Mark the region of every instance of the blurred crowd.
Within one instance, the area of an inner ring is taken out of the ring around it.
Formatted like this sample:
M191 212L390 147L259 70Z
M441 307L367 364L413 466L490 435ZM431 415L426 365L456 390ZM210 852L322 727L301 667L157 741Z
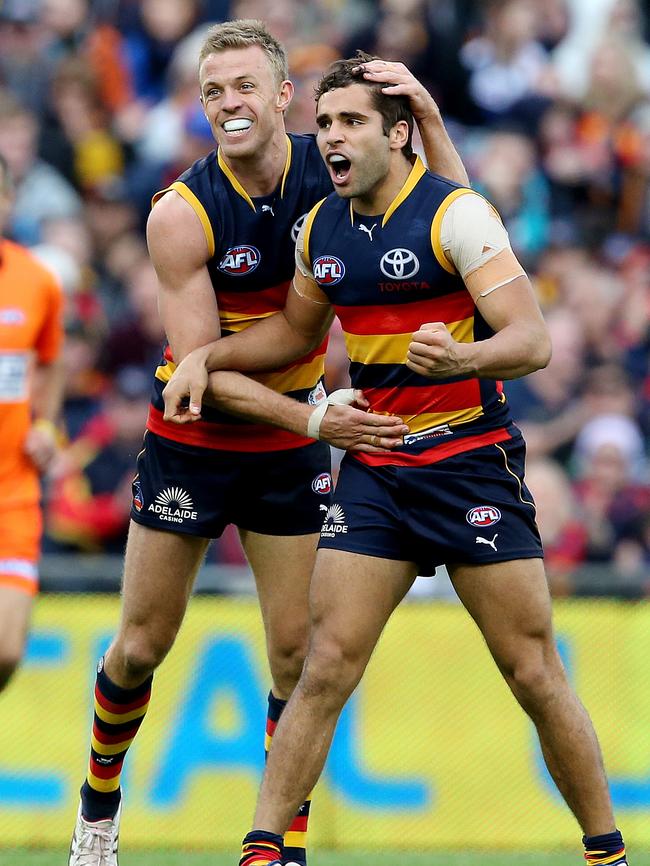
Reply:
M121 551L130 508L130 482L146 416L150 383L163 338L156 307L156 283L143 235L151 196L213 146L198 99L197 58L207 23L237 17L262 17L288 48L296 95L287 118L290 131L314 131L313 85L329 62L360 49L406 63L435 95L475 188L493 201L506 223L514 249L530 273L552 333L555 354L548 368L505 387L512 409L528 440L528 483L537 500L551 583L555 594L611 589L632 597L650 594L650 479L648 472L650 397L650 9L638 0L273 0L5 0L0 3L0 149L14 175L18 193L9 235L32 249L59 277L66 291L66 442L47 486L45 551ZM335 330L328 364L328 387L345 384L344 350ZM209 554L215 561L234 562L242 555L230 532Z

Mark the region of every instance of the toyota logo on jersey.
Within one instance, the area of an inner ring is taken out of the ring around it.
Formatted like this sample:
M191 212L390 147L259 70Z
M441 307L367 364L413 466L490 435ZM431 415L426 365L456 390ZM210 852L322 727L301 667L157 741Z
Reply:
M342 261L334 256L329 256L325 255L319 257L314 261L313 268L314 277L319 284L331 286L337 284L343 279L345 272L345 267Z
M253 246L245 245L239 245L228 249L219 263L218 267L220 271L233 276L241 276L249 274L256 269L262 259L259 250Z
M499 509L493 506L485 505L472 508L467 512L466 517L467 522L473 526L484 527L490 526L498 522L501 518L501 513Z
M406 279L416 274L419 269L419 261L416 255L410 250L403 248L395 248L385 253L382 257L380 263L380 269L385 276L391 279Z
M308 211L298 218L292 227L291 232L291 238L295 245L295 243L301 230L305 223L308 213Z

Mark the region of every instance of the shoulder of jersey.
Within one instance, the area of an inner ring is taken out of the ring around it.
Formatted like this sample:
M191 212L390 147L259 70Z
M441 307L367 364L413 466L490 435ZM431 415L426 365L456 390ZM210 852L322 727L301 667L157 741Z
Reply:
M197 160L179 176L178 181L186 182L210 170L217 162L217 150L213 150L205 156Z
M457 189L472 189L469 185L459 183L436 173L427 168L424 176L429 178L429 179L437 182L443 184L448 187L450 192L451 192Z

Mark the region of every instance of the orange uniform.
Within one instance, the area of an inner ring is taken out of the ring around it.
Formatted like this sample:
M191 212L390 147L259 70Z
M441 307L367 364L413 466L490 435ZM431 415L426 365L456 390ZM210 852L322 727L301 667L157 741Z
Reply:
M25 440L31 425L30 390L33 371L37 363L47 364L55 360L60 352L63 335L61 319L62 293L53 275L25 249L4 239L0 244L0 585L14 586L30 593L37 592L37 563L41 531L40 496L38 472L24 450Z

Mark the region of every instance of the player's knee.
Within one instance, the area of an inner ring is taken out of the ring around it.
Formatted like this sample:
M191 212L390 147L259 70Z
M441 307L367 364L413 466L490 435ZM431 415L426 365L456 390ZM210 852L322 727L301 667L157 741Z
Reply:
M330 637L325 639L314 639L308 655L300 681L300 686L304 692L312 696L327 700L336 705L342 705L353 691L362 675L364 666L359 654L342 642Z
M269 646L269 661L274 687L274 693L283 698L288 697L296 686L301 674L307 650L307 640L306 635L302 637L296 636L295 640L286 640L275 642Z
M554 646L537 646L534 651L528 651L523 653L515 660L507 677L515 694L521 705L532 717L538 714L543 708L555 695L559 686L564 684L564 676L562 666Z
M119 668L122 680L129 682L143 682L161 663L169 651L173 643L175 635L161 634L154 635L146 630L138 630L127 635L112 648L112 659Z

